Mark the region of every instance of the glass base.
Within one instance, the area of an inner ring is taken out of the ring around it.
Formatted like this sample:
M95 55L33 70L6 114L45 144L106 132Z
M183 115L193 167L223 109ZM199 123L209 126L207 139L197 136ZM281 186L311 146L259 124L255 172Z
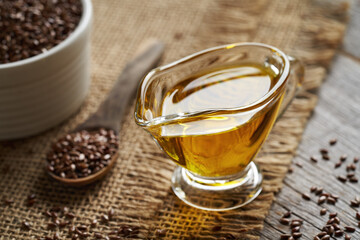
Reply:
M181 167L177 167L174 172L172 178L172 188L175 194L182 200L189 205L200 209L214 211L220 211L229 210L241 207L255 199L258 196L262 189L261 185L263 178L255 163L251 162L245 170L238 174L230 176L210 178L196 175Z

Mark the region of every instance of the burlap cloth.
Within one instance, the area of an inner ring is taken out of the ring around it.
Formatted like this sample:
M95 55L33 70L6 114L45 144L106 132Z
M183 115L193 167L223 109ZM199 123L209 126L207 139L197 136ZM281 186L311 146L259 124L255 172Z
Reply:
M139 239L156 238L155 229L167 229L165 239L216 239L230 233L240 239L258 239L258 232L262 229L264 219L274 198L274 194L281 189L283 177L287 172L308 118L316 103L316 96L309 92L321 84L335 51L342 39L345 28L347 4L334 4L334 1L284 0L235 0L223 1L195 0L168 1L160 0L93 0L95 17L92 39L92 83L90 92L80 111L65 123L40 135L23 140L0 144L0 199L7 198L14 199L15 203L9 206L0 203L0 239L34 239L51 233L47 228L48 219L42 215L44 211L56 205L66 205L76 214L75 225L82 224L88 225L92 219L99 218L111 207L115 209L116 214L113 221L108 224L100 224L90 231L108 232L117 229L122 223L140 227ZM221 213L203 211L187 206L175 197L170 188L170 178L175 165L163 155L150 137L140 128L134 124L132 107L129 112L120 134L121 142L118 161L111 173L101 182L86 188L76 189L66 187L48 178L43 169L45 154L54 140L86 119L97 107L104 98L124 66L142 40L148 37L155 37L165 42L166 48L163 64L202 49L221 44L244 41L256 41L271 44L302 59L306 65L305 91L296 99L283 117L276 125L256 161L260 164L264 174L264 190L254 202L240 209ZM26 206L26 198L31 193L37 194L37 203L31 207ZM33 226L29 232L20 228L22 220L28 220ZM62 239L69 239L67 228L58 230ZM211 231L215 225L222 225L221 231Z

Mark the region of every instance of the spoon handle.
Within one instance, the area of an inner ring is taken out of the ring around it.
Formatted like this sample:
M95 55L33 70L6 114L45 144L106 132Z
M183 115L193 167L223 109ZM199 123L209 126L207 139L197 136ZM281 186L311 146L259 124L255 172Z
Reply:
M135 56L125 67L108 96L95 113L92 115L84 122L75 128L74 131L95 129L101 127L114 130L116 133L120 131L121 122L131 101L135 95L136 89L141 79L152 69L157 66L163 53L164 47L161 42L154 40L149 40L140 46Z

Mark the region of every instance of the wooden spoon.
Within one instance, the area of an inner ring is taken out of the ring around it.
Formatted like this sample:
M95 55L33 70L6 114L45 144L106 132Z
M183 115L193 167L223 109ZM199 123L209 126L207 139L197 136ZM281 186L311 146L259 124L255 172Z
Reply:
M102 128L114 130L116 134L120 131L121 123L123 118L130 103L133 98L136 89L140 81L144 76L147 73L158 64L162 55L164 47L161 42L154 40L146 40L139 48L132 61L127 64L108 96L95 113L89 117L86 121L76 127L72 132L77 132L82 130L93 131ZM86 177L74 179L60 177L47 170L46 170L51 177L67 185L76 187L86 185L98 180L105 176L110 170L112 168L118 157L118 152L112 156L112 157L108 165L97 172Z

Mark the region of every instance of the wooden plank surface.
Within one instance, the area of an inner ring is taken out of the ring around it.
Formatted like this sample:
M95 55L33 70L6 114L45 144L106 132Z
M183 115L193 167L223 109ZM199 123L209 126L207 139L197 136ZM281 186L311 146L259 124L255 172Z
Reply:
M350 13L350 21L343 45L334 61L328 76L318 93L319 97L319 102L308 124L299 147L297 156L293 159L293 166L294 172L288 174L284 181L284 187L277 196L265 221L264 228L259 234L263 240L281 239L279 235L292 232L290 227L280 224L279 220L284 212L289 210L293 212L292 219L300 218L305 222L301 228L302 235L301 239L312 239L318 234L329 219L329 212L337 212L340 219L342 228L347 225L355 227L357 231L348 234L353 239L360 239L360 229L355 215L360 208L350 207L350 201L356 197L360 197L360 183L341 182L337 179L337 175L347 175L346 166L353 162L353 157L360 157L360 24L360 0L352 2ZM309 192L311 186L323 187L325 192L339 195L339 200L335 205L327 204L317 204L318 196ZM330 161L322 160L318 149L325 148L329 149ZM334 165L344 153L349 156L341 167L335 169ZM338 143L333 146L328 146L331 138L338 138ZM355 175L360 178L360 161L356 166ZM308 202L302 198L302 193L308 194L312 199ZM329 210L325 216L320 216L320 211L323 207ZM310 161L310 156L315 156L320 160L316 163ZM300 162L302 168L295 164ZM345 239L341 237L331 239Z

